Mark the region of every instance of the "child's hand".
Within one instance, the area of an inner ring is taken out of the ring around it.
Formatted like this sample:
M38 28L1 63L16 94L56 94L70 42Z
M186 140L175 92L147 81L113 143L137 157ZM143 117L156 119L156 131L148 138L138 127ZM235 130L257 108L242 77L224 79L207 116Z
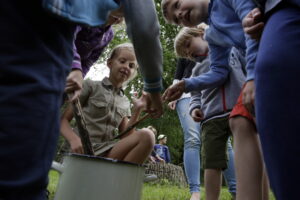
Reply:
M259 8L255 8L246 15L242 21L243 29L244 27L244 32L248 34L253 39L259 40L262 34L264 27L263 16Z
M182 80L177 83L173 85L172 85L167 89L166 90L163 95L163 97L162 95L163 101L173 101L179 99L183 93L185 89L185 82Z
M83 146L80 138L78 137L75 138L69 142L70 144L72 154L73 153L85 154L84 153Z
M244 105L251 114L254 115L254 110L255 94L255 87L254 80L251 80L247 82L244 89L243 90L243 103Z
M168 103L168 105L171 110L175 110L177 102L177 100L173 101L172 101Z
M201 122L204 118L203 112L200 110L202 109L196 108L192 111L191 116L195 122Z
M146 110L147 104L150 100L150 98L148 94L144 92L143 92L141 96L138 99L134 97L132 98L133 108L135 110L139 110L143 111Z
M65 92L69 93L71 96L70 102L71 101L73 101L78 98L80 94L82 89L83 77L82 72L79 70L72 70L68 76L66 80Z

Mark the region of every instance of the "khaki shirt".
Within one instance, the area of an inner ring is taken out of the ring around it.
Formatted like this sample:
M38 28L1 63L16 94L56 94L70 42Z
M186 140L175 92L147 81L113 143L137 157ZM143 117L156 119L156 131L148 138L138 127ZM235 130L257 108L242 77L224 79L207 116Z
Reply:
M83 81L83 88L82 92L80 96L80 101L86 122L87 129L89 133L90 137L92 143L99 143L111 140L114 136L114 132L119 126L123 118L131 115L130 108L130 103L128 99L124 94L124 90L114 88L107 77L100 81L93 81L88 79Z

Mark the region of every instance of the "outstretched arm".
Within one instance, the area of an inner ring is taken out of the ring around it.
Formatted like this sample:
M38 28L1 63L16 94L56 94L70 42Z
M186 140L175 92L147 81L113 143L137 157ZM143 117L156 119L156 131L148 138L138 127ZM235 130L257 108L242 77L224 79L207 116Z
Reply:
M214 45L210 45L210 58L211 62L209 71L198 76L190 78L186 78L171 86L164 92L163 99L165 101L172 101L177 99L181 96L183 92L199 91L210 88L215 88L220 86L227 80L229 72L230 72L228 60L230 52L230 48L221 47Z
M127 33L133 44L138 62L140 66L141 73L144 81L144 90L150 94L150 98L152 103L148 105L148 110L152 112L154 117L158 117L162 114L163 110L161 98L160 93L162 89L162 51L161 44L159 38L159 25L153 0L122 0L122 4L124 9L124 14L127 27Z

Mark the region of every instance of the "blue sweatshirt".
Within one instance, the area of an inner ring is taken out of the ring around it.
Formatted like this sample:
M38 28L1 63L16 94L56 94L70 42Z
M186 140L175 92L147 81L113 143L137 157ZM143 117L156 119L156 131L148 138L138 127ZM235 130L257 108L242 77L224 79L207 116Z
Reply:
M213 87L213 88L221 86L227 79L230 71L229 64L229 56L232 47L235 47L245 55L246 59L247 80L254 80L254 68L258 47L258 43L246 35L244 33L241 22L245 15L249 13L252 9L256 7L252 0L211 0L209 7L209 27L206 31L205 38L209 44L209 54L211 62L210 71L200 76L194 78L186 82L186 92L189 92L193 90L201 90Z
M164 159L166 163L170 163L171 162L170 153L168 147L166 145L156 144L155 143L154 150L156 153L156 154L160 156L160 158Z

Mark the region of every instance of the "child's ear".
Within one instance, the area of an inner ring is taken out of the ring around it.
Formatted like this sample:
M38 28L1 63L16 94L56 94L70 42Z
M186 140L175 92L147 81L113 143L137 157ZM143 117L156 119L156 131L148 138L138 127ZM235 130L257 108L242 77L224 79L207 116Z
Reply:
M110 69L112 65L112 59L108 59L107 61L107 65Z

